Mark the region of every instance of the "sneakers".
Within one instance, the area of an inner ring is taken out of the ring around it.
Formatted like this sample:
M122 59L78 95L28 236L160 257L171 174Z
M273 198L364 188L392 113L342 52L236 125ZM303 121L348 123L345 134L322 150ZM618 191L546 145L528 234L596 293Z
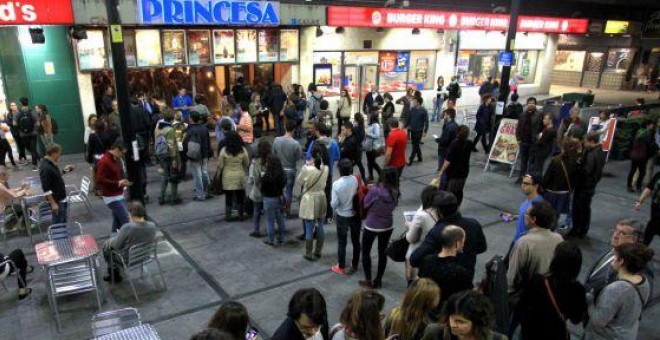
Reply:
M346 275L346 273L345 269L339 267L339 265L335 265L331 267L331 270L335 273L341 275Z
M266 235L258 231L254 231L249 234L250 237L259 238L266 236Z
M275 247L275 243L270 241L267 239L263 241L264 244L269 246L271 247Z

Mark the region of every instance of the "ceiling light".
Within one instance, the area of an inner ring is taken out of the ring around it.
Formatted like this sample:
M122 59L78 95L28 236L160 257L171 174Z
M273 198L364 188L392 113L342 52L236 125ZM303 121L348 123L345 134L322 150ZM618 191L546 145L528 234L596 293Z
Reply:
M376 32L379 33L384 33L385 31L386 30L382 27L378 27L377 29L376 27Z
M418 28L413 28L412 33L414 35L419 35L420 33L420 29Z
M45 37L43 28L39 27L32 27L30 28L29 29L29 33L33 44L44 44L45 42Z
M337 34L341 34L345 33L345 28L341 26L335 29L335 33Z

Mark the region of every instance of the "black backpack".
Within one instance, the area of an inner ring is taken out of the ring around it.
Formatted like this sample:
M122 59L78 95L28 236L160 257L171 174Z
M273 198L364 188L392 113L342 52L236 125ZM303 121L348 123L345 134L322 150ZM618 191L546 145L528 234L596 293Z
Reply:
M21 132L26 133L30 133L34 132L34 128L36 123L31 111L21 111L21 112L18 119L18 125Z

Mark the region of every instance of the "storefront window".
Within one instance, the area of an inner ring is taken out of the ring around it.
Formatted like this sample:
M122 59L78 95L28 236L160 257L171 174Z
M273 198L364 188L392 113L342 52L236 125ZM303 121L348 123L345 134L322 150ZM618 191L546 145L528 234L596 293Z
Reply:
M624 73L628 71L632 63L633 59L635 53L633 49L621 48L617 49L610 49L608 52L606 64L605 72L620 73Z
M137 67L136 48L136 38L134 30L123 30L124 47L126 58L127 67Z
M559 71L582 72L586 55L586 51L570 51L565 50L561 51L556 51L554 71Z
M378 64L379 52L345 52L344 57L344 64L348 65L351 64Z
M100 30L89 30L87 33L87 39L77 40L76 43L76 47L79 67L81 71L83 70L102 69L108 67L108 61L106 57L105 41L104 32Z
M458 58L458 73L459 81L464 84L470 86L475 85L479 85L485 81L489 77L496 77L498 69L497 62L499 51L460 51Z
M379 56L379 68L380 66L379 83L380 91L386 92L405 91L410 62L410 52L388 52L382 51Z
M314 52L313 57L313 61L314 65L326 64L330 64L332 67L331 74L332 72L331 86L326 86L318 87L319 92L325 96L339 95L342 82L341 79L342 66L341 62L342 54L341 52Z
M161 45L160 34L159 30L150 29L148 30L136 30L135 34L137 58L137 66L141 67L152 66L157 66L162 64Z
M434 85L435 64L436 54L434 51L413 51L411 53L408 79L409 85L414 87L419 90L433 89Z
M600 72L601 70L604 54L603 52L591 52L588 54L587 65L587 71L592 72Z
M515 51L516 60L516 64L512 67L511 71L511 75L517 77L519 84L527 84L534 83L535 79L538 57L539 51ZM499 67L498 74L497 76L500 77L502 67Z
M207 66L205 67L198 67L194 68L195 72L195 92L204 96L208 107L211 112L213 112L219 109L220 96L221 92L217 87L215 77L214 66Z

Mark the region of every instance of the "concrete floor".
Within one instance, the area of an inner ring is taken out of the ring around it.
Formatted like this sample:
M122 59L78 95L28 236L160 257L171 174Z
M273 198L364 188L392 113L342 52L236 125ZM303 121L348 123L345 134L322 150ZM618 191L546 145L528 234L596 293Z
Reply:
M351 292L358 288L357 280L364 278L362 271L352 276L340 276L330 272L330 266L336 263L336 230L333 224L326 226L326 244L321 261L310 263L302 258L302 243L291 242L280 248L265 247L261 241L247 236L252 228L252 221L224 223L224 198L220 197L204 202L192 202L192 181L186 181L179 187L185 203L177 206L162 206L152 203L147 206L150 216L157 221L164 238L158 250L168 286L164 291L156 276L136 281L140 302L136 303L127 282L111 286L105 285L103 311L130 306L138 308L144 322L153 324L163 339L187 339L190 335L203 328L219 305L230 300L236 300L246 305L255 326L260 329L264 338L269 338L284 318L289 299L296 290L305 287L315 287L325 294L330 322L334 323ZM62 330L57 333L52 310L47 300L43 272L39 269L29 276L29 285L34 288L32 296L24 301L17 301L14 278L6 283L10 291L0 293L0 339L82 339L91 337L90 318L97 310L93 294L61 298ZM481 278L484 263L494 255L505 253L514 234L515 225L503 223L497 215L502 211L515 211L523 198L518 187L508 175L508 169L494 167L488 172L483 171L484 153L473 153L471 173L466 186L462 211L464 215L476 218L483 224L488 243L488 252L478 257L477 278ZM633 217L646 222L649 215L648 205L638 212L631 209L637 195L625 192L625 182L629 162L611 162L605 167L606 174L598 188L593 205L592 228L588 237L577 241L584 255L582 278L590 265L607 246L611 229L616 221L625 217ZM402 233L402 212L418 208L420 191L434 176L436 164L436 145L428 138L423 148L425 162L405 169L401 183L402 197L394 213L396 229L394 235ZM100 244L110 235L110 213L100 199L92 198L93 211L90 215L82 206L72 207L72 219L82 222L86 232L95 235ZM399 303L406 287L403 264L389 262L381 292L386 298L386 313ZM655 299L642 318L639 339L657 339L660 329L657 323L660 311ZM35 264L34 248L25 236L11 236L3 251L19 247L25 251L31 263ZM77 184L83 174L89 173L80 155L63 158L62 163L75 163L79 167L65 179L68 184ZM160 179L155 167L149 167L149 192L155 200ZM289 239L300 232L302 223L298 220L287 220ZM23 177L37 174L28 170L15 172L10 182L15 185ZM440 132L440 125L433 125L429 135ZM660 249L660 240L652 244L657 253ZM576 337L582 331L579 327L573 330ZM149 273L156 272L150 267Z

